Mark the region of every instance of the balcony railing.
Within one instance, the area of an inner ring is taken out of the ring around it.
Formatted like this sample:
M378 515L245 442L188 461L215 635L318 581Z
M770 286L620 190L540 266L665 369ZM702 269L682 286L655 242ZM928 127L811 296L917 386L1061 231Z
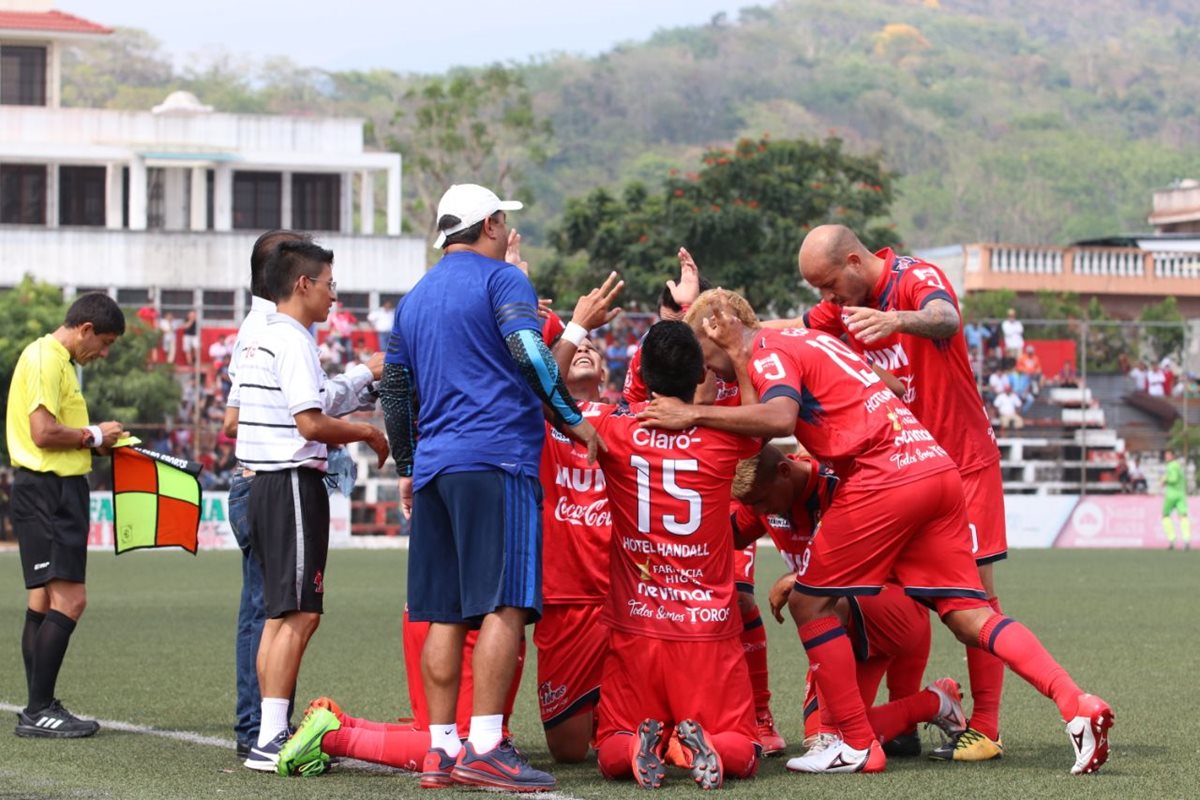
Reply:
M1123 294L1200 296L1200 252L1149 251L1132 248L1086 247L1057 247L1002 244L974 244L965 246L965 285L968 291L1005 288L1021 291L1045 290Z

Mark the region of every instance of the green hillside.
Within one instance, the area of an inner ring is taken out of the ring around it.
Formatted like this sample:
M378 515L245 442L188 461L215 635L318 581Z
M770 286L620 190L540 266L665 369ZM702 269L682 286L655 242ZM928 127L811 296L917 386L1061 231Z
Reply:
M1145 228L1151 191L1177 178L1200 175L1200 6L1186 0L1096 0L1076 5L1040 0L859 0L783 0L773 5L745 8L735 20L717 16L709 25L660 31L648 41L625 44L599 57L538 56L513 67L530 92L534 117L550 122L553 133L539 144L540 164L521 159L519 136L499 142L498 158L517 153L506 189L525 192L535 201L520 223L532 244L542 243L568 198L637 178L655 186L673 169L694 171L705 148L768 133L774 138L842 138L850 152L881 155L886 167L900 174L893 211L900 235L909 247L982 240L1056 242ZM122 31L106 42L79 48L64 66L66 103L148 109L171 88L187 88L220 110L352 114L369 118L368 136L379 147L410 141L417 99L405 95L440 77L371 72L323 72L276 59L262 62L227 55L177 70L153 40L138 31ZM456 176L490 182L488 174ZM423 223L410 208L417 232ZM405 197L420 196L406 185Z

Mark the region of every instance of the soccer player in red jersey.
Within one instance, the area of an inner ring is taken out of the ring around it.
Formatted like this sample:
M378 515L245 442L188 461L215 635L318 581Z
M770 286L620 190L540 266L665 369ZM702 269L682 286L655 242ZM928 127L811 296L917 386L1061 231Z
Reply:
M858 355L895 375L905 386L903 400L957 463L964 487L972 549L990 605L1000 613L992 565L1006 557L1006 533L1000 456L991 422L981 400L970 364L956 296L945 274L934 265L913 257L896 255L889 247L872 254L848 227L827 224L810 231L799 252L801 275L821 293L822 301L804 315L803 326L841 336ZM977 761L1000 757L999 713L1005 665L995 656L977 648L966 648L973 706L969 728L932 755L937 760Z
M887 755L918 755L921 747L914 728L919 722L932 722L952 736L964 727L959 686L951 678L940 678L922 692L921 685L930 647L929 609L903 594L903 587L890 582L879 595L839 599L836 611L854 645L859 689L873 728ZM802 559L825 508L831 503L837 483L835 474L804 453L785 455L769 444L756 456L739 463L733 485L735 539L769 533L790 571L773 585L768 601L777 620L782 621L781 608L787 604ZM808 675L804 707L805 739L809 747L823 747L832 743L836 729L822 721L814 683ZM891 703L871 708L879 685L886 673Z
M632 777L645 788L659 787L663 779L663 750L671 726L690 759L693 778L704 788L718 788L726 777L752 777L757 767L754 713L746 664L742 650L731 568L733 549L729 526L730 485L737 461L758 451L758 443L745 437L697 427L674 434L640 427L635 413L643 405L591 408L587 413L606 441L609 451L600 454L613 520L609 591L604 617L612 631L599 708L598 760L601 773L611 779ZM667 321L654 324L643 341L642 373L650 392L689 403L704 375L704 360L694 334L685 323ZM721 692L698 691L696 687L723 687ZM686 665L687 680L679 678L680 665Z
M1072 773L1096 772L1107 759L1112 710L1102 699L1083 692L1027 628L991 608L970 549L961 479L955 462L861 358L831 334L803 328L763 330L745 299L723 289L702 294L687 316L700 335L708 368L756 393L760 404L733 408L689 405L670 398L658 398L639 414L648 427L680 430L702 425L748 436L779 436L793 433L804 447L837 473L842 483L801 563L789 608L798 625L824 705L840 732L840 741L819 754L789 761L789 769L808 772L881 771L886 764L851 676L855 675L853 650L834 609L839 595L877 594L893 575L909 595L929 602L962 643L987 649L1057 704L1077 755Z
M608 628L600 620L608 590L611 522L603 472L598 464L587 464L587 450L547 424L547 436L541 463L541 481L543 489L543 616L535 626L534 643L538 651L537 691L542 721L551 756L560 763L576 763L585 759L595 731L595 708L599 700L602 669L608 650ZM561 347L573 350L566 374L566 387L586 414L599 408L600 389L606 377L603 356L587 338L577 345L567 340L554 349L559 360Z

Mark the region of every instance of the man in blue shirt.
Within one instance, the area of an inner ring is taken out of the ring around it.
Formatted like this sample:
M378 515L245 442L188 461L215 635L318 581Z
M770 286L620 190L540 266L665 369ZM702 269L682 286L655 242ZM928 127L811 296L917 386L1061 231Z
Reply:
M411 518L408 600L409 619L432 623L423 653L423 675L430 716L431 748L422 767L421 787L438 788L455 783L530 791L555 788L554 777L530 767L501 733L504 702L516 665L524 626L541 616L541 490L537 472L544 438L543 403L577 439L588 444L591 458L602 442L576 407L542 338L536 293L524 273L504 261L509 236L505 212L522 207L476 184L452 185L439 202L437 246L446 254L398 305L380 390L393 454L400 474L402 511ZM481 628L475 649L473 713L468 742L462 745L454 722L464 639L469 628Z

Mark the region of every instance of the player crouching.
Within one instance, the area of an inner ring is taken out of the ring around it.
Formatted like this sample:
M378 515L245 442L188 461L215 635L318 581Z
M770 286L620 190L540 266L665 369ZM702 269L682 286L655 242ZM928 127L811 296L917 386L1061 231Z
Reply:
M665 778L665 748L672 729L690 760L692 778L704 789L720 788L725 777L750 778L759 765L755 718L731 571L733 550L729 529L730 486L737 461L758 451L758 442L738 435L699 428L672 435L640 428L636 415L645 403L629 406L592 408L586 413L609 447L598 456L605 475L613 528L609 593L604 617L613 632L601 682L597 739L599 770L608 779L632 778L644 788L658 788ZM651 393L690 402L705 373L700 345L689 327L679 322L660 322L651 328L642 345L641 374Z

